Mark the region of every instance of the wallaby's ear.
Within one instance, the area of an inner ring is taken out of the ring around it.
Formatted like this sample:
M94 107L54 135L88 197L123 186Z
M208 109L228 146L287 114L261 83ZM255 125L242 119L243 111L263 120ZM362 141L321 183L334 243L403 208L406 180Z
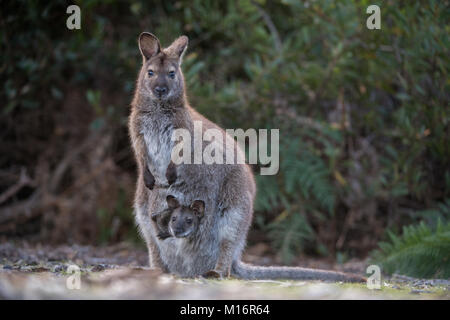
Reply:
M181 36L175 40L173 42L169 47L165 49L165 52L170 56L179 59L181 65L182 58L186 49L188 45L188 37L184 35L182 36Z
M169 208L171 209L175 209L175 208L179 207L179 203L177 199L173 196L172 195L168 195L166 198L167 203Z
M204 215L205 205L204 201L200 200L195 200L191 205L191 209L195 212L197 216L201 217Z
M160 52L161 47L158 38L152 34L147 32L144 32L140 34L139 39L139 48L142 55L144 59L144 61L149 59Z

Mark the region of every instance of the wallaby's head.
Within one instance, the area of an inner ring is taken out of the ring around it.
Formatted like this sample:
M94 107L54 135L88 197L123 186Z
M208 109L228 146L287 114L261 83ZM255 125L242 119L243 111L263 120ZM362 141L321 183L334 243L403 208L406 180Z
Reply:
M170 195L166 198L169 208L173 210L170 220L169 225L169 231L174 237L181 238L189 237L191 235L195 234L199 226L201 220L204 215L205 203L201 200L196 200L189 206L181 206L176 198Z
M154 101L171 104L181 101L184 97L184 80L181 68L180 69L183 56L188 44L188 36L182 36L178 38L167 48L162 48L157 37L152 34L144 31L139 37L139 48L143 58L143 64L138 81L138 86L141 94L145 95Z

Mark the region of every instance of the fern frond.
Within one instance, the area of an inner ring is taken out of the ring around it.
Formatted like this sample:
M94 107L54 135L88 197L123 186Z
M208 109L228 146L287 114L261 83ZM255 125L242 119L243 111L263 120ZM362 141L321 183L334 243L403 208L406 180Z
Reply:
M434 231L422 222L418 225L414 226L407 226L403 228L403 232L401 236L397 236L389 232L390 243L379 243L380 249L373 254L373 262L382 265L383 271L390 274L397 273L420 278L450 278L450 223L443 224L439 221Z
M288 212L281 221L275 221L269 225L268 229L269 231L269 235L273 240L274 247L278 249L281 254L281 257L284 262L288 264L292 261L295 256L295 253L302 250L304 242L313 238L314 233L305 216L298 212Z
M300 193L303 198L311 198L318 203L319 206L331 213L335 205L335 194L334 187L332 183L332 173L326 162L320 156L316 155L310 151L304 146L297 142L290 145L286 152L282 154L281 168L285 175L284 180L285 184L284 189L295 198L298 198L295 193Z

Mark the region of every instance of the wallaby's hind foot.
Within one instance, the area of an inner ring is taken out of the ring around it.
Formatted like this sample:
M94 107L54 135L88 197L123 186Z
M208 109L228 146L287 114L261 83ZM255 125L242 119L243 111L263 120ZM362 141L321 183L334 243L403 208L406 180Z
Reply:
M221 279L223 278L221 274L218 272L214 270L211 270L207 272L202 275L205 278L214 279L212 278Z

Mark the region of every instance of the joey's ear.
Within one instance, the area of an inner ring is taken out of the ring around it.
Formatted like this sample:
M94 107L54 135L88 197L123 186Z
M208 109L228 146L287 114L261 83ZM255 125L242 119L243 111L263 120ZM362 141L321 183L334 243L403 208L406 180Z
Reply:
M172 195L168 195L166 198L167 203L169 208L171 209L175 209L175 208L179 207L179 203L177 199L173 196Z
M181 36L175 40L173 42L169 47L165 49L165 52L170 56L179 59L181 65L182 58L184 53L185 52L188 45L188 37L184 35L182 36Z
M159 53L161 48L160 43L157 37L152 34L147 32L144 32L140 34L139 39L139 48L142 55L144 59L144 61L149 59L153 56Z
M195 212L197 216L201 217L204 215L205 205L204 201L200 200L195 200L191 205L191 209Z

